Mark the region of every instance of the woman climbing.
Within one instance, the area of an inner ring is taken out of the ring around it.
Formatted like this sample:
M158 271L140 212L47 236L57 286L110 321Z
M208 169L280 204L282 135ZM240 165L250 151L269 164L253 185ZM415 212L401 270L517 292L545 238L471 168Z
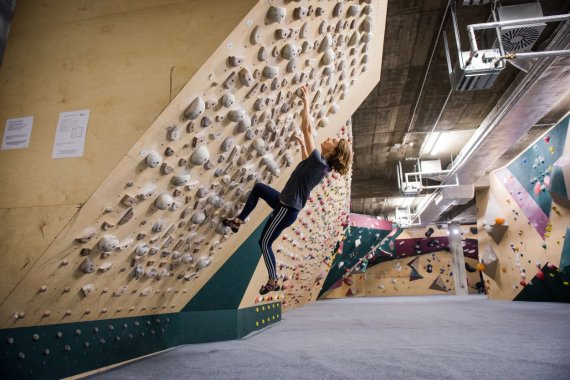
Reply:
M328 138L321 145L321 153L316 149L313 137L313 127L309 115L309 110L307 89L304 85L301 89L301 97L303 102L302 121L301 127L303 139L296 135L293 136L301 146L302 160L292 173L281 193L267 185L262 183L256 183L252 190L240 215L233 219L226 219L222 222L234 232L237 232L257 204L260 197L274 210L265 225L259 242L269 275L269 281L258 291L262 295L279 289L275 255L271 246L283 230L293 224L302 208L304 207L312 189L332 170L344 175L348 172L352 156L350 146L346 139Z

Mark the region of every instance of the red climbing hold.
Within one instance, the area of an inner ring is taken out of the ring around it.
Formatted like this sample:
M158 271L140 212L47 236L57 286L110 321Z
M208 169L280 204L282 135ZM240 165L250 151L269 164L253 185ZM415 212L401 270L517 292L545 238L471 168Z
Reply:
M536 274L536 278L540 280L544 280L545 277L544 272L543 273L540 269Z

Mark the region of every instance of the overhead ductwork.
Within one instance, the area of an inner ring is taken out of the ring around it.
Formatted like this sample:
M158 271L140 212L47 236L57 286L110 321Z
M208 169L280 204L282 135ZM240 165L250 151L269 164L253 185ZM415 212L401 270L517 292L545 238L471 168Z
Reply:
M443 186L458 179L460 185L471 186L495 169L494 164L504 154L536 124L562 101L570 93L570 57L551 57L547 56L538 60L526 74L521 71L495 107L483 121L477 131L471 138L457 157L450 172L442 182ZM438 190L430 195L427 201L416 211L414 221L419 221L423 224L438 221L440 217L450 206L450 202L436 202L443 190ZM570 49L570 26L568 21L560 25L552 40L545 50L565 50Z

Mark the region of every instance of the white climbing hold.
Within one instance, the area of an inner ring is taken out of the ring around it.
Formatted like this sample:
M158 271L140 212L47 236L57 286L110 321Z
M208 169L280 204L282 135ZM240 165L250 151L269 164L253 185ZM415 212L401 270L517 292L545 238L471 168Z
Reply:
M191 222L194 224L200 224L204 221L205 217L205 215L203 211L199 210L193 214L191 218Z
M245 111L242 109L237 109L235 110L231 110L229 113L228 118L233 122L237 122L241 121L244 117L245 115Z
M145 161L147 166L150 168L155 168L159 166L162 162L162 156L156 152L152 152L147 156Z
M95 289L95 285L93 284L89 284L85 285L81 288L82 292L86 297L93 293L94 289Z
M210 156L208 150L206 146L200 146L193 152L190 158L191 162L195 165L203 165L208 161Z
M221 102L224 107L227 108L231 107L236 101L236 100L235 96L231 93L227 93L222 96Z
M100 241L99 240L98 247L104 252L110 252L116 249L116 248L119 244L119 240L115 237L110 235L104 235Z
M154 203L157 208L161 210L164 210L170 207L173 201L173 200L172 196L168 193L161 193L157 198Z

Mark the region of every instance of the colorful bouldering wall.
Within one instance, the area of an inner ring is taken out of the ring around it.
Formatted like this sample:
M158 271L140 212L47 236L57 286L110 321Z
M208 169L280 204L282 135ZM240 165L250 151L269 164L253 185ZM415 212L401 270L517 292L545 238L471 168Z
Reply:
M447 229L438 229L435 225L421 228L396 229L381 242L375 252L374 258L370 260L366 270L362 271L357 267L345 276L336 289L332 289L325 294L325 298L337 298L354 295L363 296L400 296L446 294L454 294L455 290L452 268L453 256L449 253ZM473 228L469 226L462 226L461 231L467 281L470 295L478 293L477 284L480 280L480 274L476 269L478 261L478 247Z
M478 219L481 260L485 268L484 273L485 283L490 298L506 300L567 300L569 289L567 271L570 246L568 231L570 216L568 193L570 179L568 123L570 116L567 116L506 167L490 174L490 188L477 192Z
M389 235L392 230L392 222L381 220L369 216L356 214L350 214L350 221L346 228L342 237L337 243L331 257L327 259L330 269L320 292L319 296L322 296L326 292L340 287L344 279L354 270L366 270L369 260L373 258L379 244Z

